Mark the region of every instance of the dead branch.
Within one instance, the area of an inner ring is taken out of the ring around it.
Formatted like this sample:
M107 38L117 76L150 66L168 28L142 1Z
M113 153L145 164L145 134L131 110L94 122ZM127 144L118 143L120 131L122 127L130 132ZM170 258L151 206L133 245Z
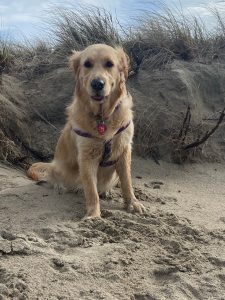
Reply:
M187 150L193 148L195 148L207 141L210 136L216 131L222 122L225 116L225 108L224 108L221 113L217 123L211 130L212 131L207 131L203 137L201 139L199 138L195 141L189 144L182 147L182 149Z
M180 131L178 137L179 140L181 140L181 144L184 144L184 142L186 138L188 130L189 130L191 117L190 106L188 105L186 114Z

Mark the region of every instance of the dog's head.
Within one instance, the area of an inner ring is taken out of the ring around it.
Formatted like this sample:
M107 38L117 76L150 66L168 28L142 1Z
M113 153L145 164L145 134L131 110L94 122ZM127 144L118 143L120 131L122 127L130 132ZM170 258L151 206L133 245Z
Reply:
M88 97L91 101L102 103L108 99L109 99L112 94L121 90L128 76L129 63L129 59L121 47L113 48L109 46L102 44L96 44L88 47L84 50L79 52L74 52L70 59L70 64L74 71L76 80L76 85L77 93L80 94L86 98Z

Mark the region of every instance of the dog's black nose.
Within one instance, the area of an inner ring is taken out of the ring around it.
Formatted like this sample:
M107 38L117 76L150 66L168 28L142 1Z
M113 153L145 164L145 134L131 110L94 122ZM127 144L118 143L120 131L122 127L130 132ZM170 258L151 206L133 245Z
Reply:
M96 91L100 91L104 88L105 82L103 80L99 79L93 79L91 83L91 87Z

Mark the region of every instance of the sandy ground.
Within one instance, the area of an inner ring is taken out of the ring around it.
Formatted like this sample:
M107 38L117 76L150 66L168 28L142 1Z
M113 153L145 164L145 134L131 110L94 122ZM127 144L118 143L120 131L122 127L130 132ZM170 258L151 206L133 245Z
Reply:
M94 220L80 220L84 214L84 203L82 194L68 193L60 194L55 190L33 183L19 171L0 165L0 299L94 299L169 300L184 299L221 300L225 298L225 169L223 164L200 164L181 166L163 163L159 166L153 162L134 158L133 169L134 186L136 195L147 208L146 215L140 216L131 214L122 210L122 201L119 188L115 189L109 197L101 200L102 219Z

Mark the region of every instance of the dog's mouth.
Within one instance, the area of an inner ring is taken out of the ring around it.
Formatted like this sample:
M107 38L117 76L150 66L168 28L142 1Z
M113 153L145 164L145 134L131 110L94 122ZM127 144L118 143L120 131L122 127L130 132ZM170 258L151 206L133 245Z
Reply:
M96 101L102 101L104 98L104 96L100 95L94 95L96 96L91 96L92 99Z

